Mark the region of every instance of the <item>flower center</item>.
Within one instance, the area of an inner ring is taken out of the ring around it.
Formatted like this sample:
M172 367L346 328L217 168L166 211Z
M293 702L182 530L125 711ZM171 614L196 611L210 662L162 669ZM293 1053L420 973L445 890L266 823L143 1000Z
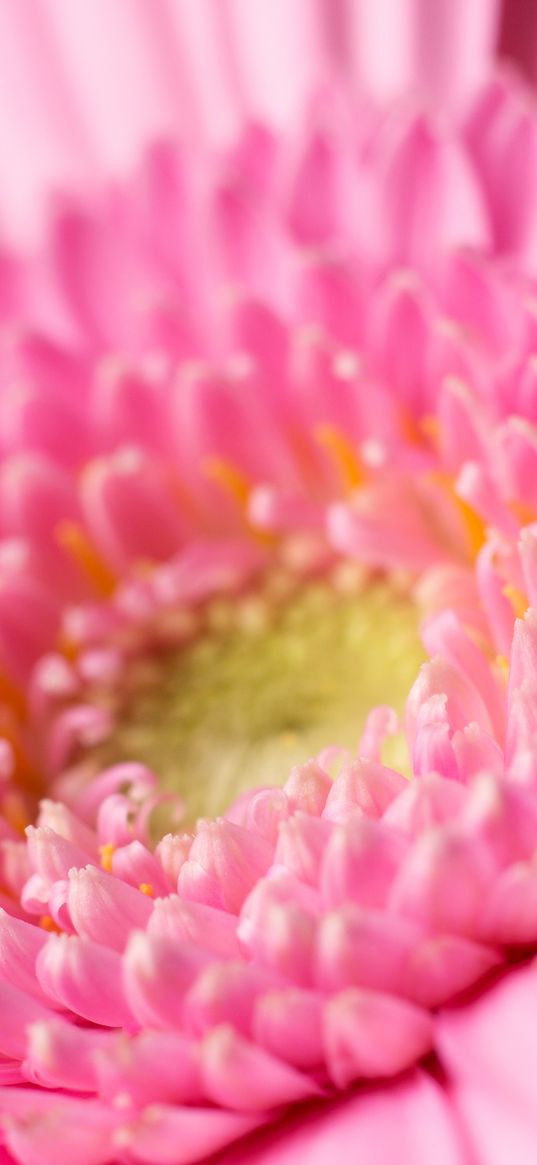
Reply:
M390 704L400 713L410 686L424 657L417 635L417 612L409 599L396 594L386 582L374 582L349 592L315 581L277 604L260 595L224 600L209 611L205 630L190 646L147 660L130 670L124 706L111 739L97 750L100 762L107 764L135 758L158 772L164 790L178 792L185 801L188 824L198 816L221 814L238 793L256 786L283 784L294 764L303 762L331 743L356 751L369 712L376 704ZM387 746L387 761L405 767L404 742L396 736Z

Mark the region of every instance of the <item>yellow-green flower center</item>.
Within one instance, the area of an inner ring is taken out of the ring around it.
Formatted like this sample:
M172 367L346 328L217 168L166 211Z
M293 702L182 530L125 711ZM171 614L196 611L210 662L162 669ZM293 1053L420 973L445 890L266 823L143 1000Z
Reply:
M257 785L283 784L294 764L303 762L331 743L356 751L368 712L377 704L390 704L400 711L424 655L417 636L417 613L409 599L396 595L386 583L377 582L352 593L339 592L325 583L311 583L276 607L259 597L236 600L213 611L212 630L205 632L189 646L131 671L124 708L111 741L99 752L101 762L139 759L161 776L162 788L179 792L186 802L188 819L221 813L239 792ZM386 756L389 763L404 764L403 740L395 738Z

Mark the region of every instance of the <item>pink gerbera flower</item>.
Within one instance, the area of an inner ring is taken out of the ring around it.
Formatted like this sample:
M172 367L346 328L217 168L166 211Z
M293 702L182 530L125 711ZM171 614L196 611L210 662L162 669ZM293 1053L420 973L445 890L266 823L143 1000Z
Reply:
M23 190L27 210L81 119L96 129L115 178L56 199L45 236L28 251L3 253L0 415L0 608L1 722L0 1109L5 1161L29 1165L176 1165L200 1162L394 1161L473 1165L534 1161L533 1019L537 941L537 485L535 108L526 84L504 72L488 73L498 14L493 5L445 6L402 24L408 52L396 51L400 72L387 69L371 7L333 4L292 10L317 47L314 77L285 78L297 91L274 98L273 123L243 122L253 35L274 28L263 6L234 23L225 4L205 20L222 88L217 105L194 70L195 103L168 41L174 28L191 51L201 30L185 7L133 5L112 5L102 76L114 77L113 28L151 34L148 57L137 42L119 92L159 60L144 105L141 138L167 128L171 94L196 113L195 134L153 143L126 180L115 114L107 124L87 114L93 89L80 79L78 108L64 114L64 86L96 26L88 6L39 8L40 55L18 8L5 26L34 55L56 138L11 179L11 215ZM361 96L318 80L326 44L339 64L354 61ZM230 147L223 140L239 110L243 128ZM197 134L202 109L218 142ZM505 41L516 40L509 9Z

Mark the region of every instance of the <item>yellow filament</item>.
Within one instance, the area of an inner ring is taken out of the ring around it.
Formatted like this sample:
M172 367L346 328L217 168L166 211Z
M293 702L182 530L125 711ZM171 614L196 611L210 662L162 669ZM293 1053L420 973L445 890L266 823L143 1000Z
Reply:
M351 443L341 431L334 426L325 423L317 427L315 434L317 440L328 452L331 456L339 473L343 485L346 490L352 490L364 485L364 473L358 456Z
M115 577L99 556L83 529L77 523L70 521L62 521L56 531L56 537L60 546L68 552L75 563L100 594L107 596L112 593L115 587Z
M153 888L152 884L148 883L142 883L138 886L141 893L149 897L153 897Z

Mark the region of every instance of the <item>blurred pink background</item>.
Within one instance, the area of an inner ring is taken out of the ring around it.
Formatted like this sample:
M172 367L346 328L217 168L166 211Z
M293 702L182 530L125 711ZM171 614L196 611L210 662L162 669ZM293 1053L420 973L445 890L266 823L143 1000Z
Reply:
M127 174L148 138L173 135L220 143L232 137L245 115L259 117L280 129L301 116L308 96L320 78L340 77L376 102L414 90L447 110L480 81L487 57L499 48L519 58L530 73L537 59L537 2L529 0L423 0L0 0L0 234L4 241L26 243L38 236L46 209L44 194L65 184L88 190L97 176Z

